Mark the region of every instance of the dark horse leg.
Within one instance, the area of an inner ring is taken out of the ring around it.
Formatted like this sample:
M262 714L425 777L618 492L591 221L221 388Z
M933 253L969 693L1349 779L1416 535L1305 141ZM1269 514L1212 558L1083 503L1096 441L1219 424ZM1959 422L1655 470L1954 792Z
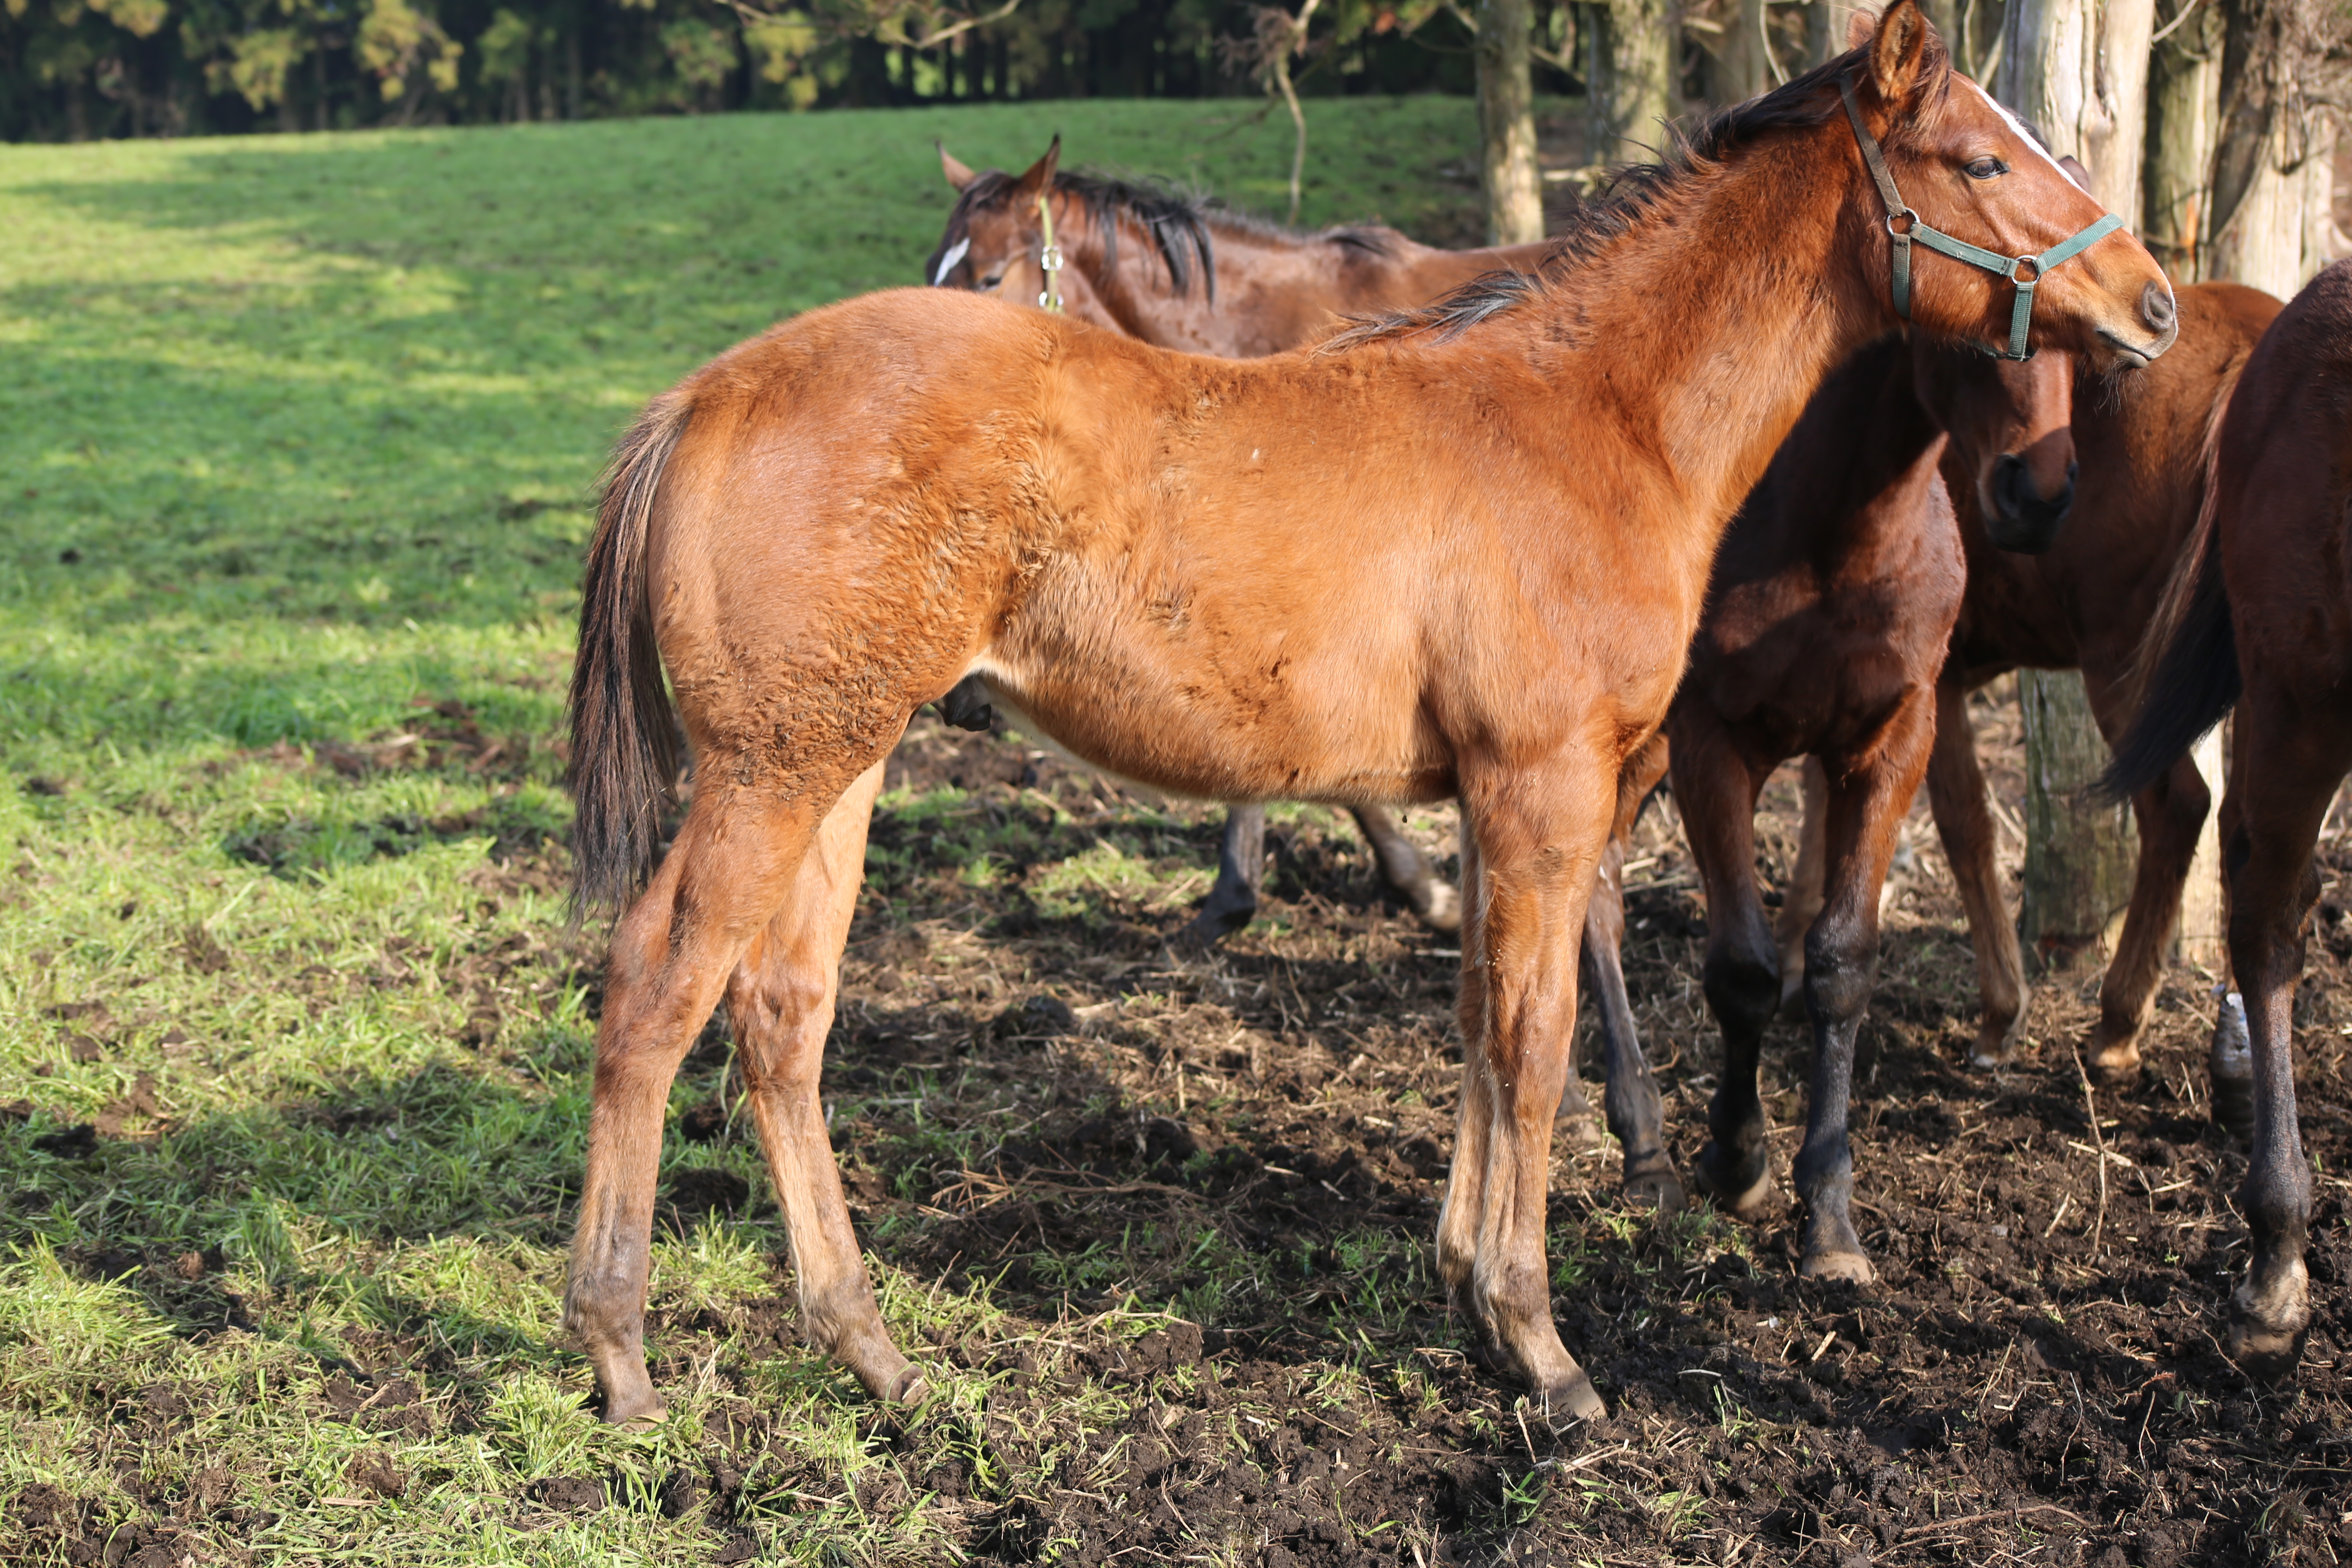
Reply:
M1875 1277L1850 1218L1853 1165L1848 1123L1855 1040L1875 981L1880 896L1903 821L1927 766L1934 734L1935 694L1922 688L1908 695L1861 755L1826 758L1825 901L1806 939L1805 997L1815 1043L1806 1136L1793 1165L1794 1184L1808 1214L1800 1269L1804 1276L1870 1283Z
M1213 889L1181 937L1205 946L1243 929L1254 919L1263 892L1265 807L1252 803L1230 810L1221 843L1219 873ZM1428 926L1444 932L1458 931L1461 918L1457 891L1437 875L1430 860L1404 833L1393 814L1378 807L1351 808L1351 814L1372 849L1384 877Z
M1617 820L1596 874L1584 925L1580 958L1584 986L1596 1006L1605 1060L1604 1110L1609 1128L1624 1153L1623 1186L1629 1200L1673 1214L1686 1205L1686 1191L1664 1145L1663 1102L1633 1022L1621 957L1624 928L1622 868L1633 824L1643 801L1666 770L1665 745L1660 736L1628 762L1621 776ZM1571 1060L1560 1105L1560 1117L1589 1119L1591 1111L1579 1086Z
M1775 926L1780 965L1781 1016L1798 1020L1804 1016L1804 950L1807 934L1821 912L1825 896L1826 774L1818 757L1807 756L1801 763L1802 817L1798 855Z
M2249 1167L2238 1198L2252 1232L2252 1256L2246 1279L2234 1295L2227 1348L2233 1360L2256 1375L2279 1378L2293 1373L2310 1322L2308 1280L2304 1259L2312 1199L2310 1170L2300 1142L2293 1079L2291 1005L2305 957L2304 921L2318 891L2312 855L2327 806L2352 761L2352 735L2334 707L2323 711L2292 701L2249 668L2246 693L2238 705L2230 790L2224 816L2224 857L2230 892L2229 940L2231 962L2243 995L2253 1058L2253 1117Z
M1381 807L1357 807L1350 811L1362 835L1372 847L1386 881L1403 897L1423 922L1438 931L1456 931L1461 926L1460 900L1455 889L1438 877L1431 861L1404 833L1396 816Z
M1707 1004L1723 1034L1726 1058L1709 1111L1710 1142L1701 1151L1696 1169L1699 1181L1728 1213L1751 1217L1759 1213L1770 1188L1767 1131L1759 1089L1761 1045L1780 997L1777 946L1755 883L1753 817L1760 780L1717 731L1699 724L1677 724L1673 731L1672 784L1707 900L1708 935L1703 983Z
M1229 811L1221 840L1219 871L1213 887L1191 922L1179 933L1181 939L1206 947L1247 926L1257 910L1263 888L1264 864L1265 805L1254 803L1234 806Z
M2091 1044L2089 1069L2105 1081L2127 1081L2137 1077L2141 1063L2137 1041L2151 1012L2201 830L2212 796L2192 757L2183 755L2161 778L2132 797L2140 847L2130 900L2116 949L2102 984L2100 1016ZM2088 696L2110 737L2121 737L2131 714L2110 710L2119 699L2115 681L2091 679L2085 671Z
M1936 687L1937 722L1927 784L1936 826L1961 897L1977 963L1982 1015L1970 1062L1981 1068L2004 1066L2013 1059L2026 998L2021 951L2003 889L1996 856L1996 833L1967 707L1965 675L1948 660Z

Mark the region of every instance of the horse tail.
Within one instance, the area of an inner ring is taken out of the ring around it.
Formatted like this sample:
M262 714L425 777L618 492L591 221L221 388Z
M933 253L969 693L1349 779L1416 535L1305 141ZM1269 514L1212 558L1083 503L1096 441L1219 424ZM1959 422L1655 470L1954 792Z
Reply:
M2103 798L2119 803L2155 782L2231 710L2243 690L2232 621L2221 573L2217 523L2220 491L2219 452L2221 426L2246 356L2242 353L2225 373L2208 421L2200 455L2202 486L2199 513L2125 678L2125 691L2136 716L2095 788Z
M682 746L654 634L646 563L649 520L666 469L692 411L689 400L674 393L655 402L619 442L604 479L597 527L588 552L570 707L572 735L570 785L577 805L572 837L574 914L624 904L643 887L655 857L658 814L677 773Z

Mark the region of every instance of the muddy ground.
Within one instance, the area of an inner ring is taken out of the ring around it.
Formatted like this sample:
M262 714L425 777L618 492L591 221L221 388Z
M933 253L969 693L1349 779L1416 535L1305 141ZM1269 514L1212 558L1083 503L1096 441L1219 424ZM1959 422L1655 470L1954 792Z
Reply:
M1310 817L1272 833L1271 918L1203 962L1177 959L1162 941L1181 907L1077 921L1040 920L1009 864L997 894L928 908L919 844L886 817L877 836L915 874L882 879L895 915L865 927L848 963L835 1082L866 1085L953 1063L955 1103L920 1108L938 1126L986 1119L978 1156L929 1164L915 1128L885 1116L838 1130L854 1194L881 1251L917 1274L992 1279L998 1301L1037 1318L1082 1319L1117 1296L1216 1301L1216 1311L1123 1348L1077 1332L1062 1359L1023 1358L987 1411L993 1440L1066 1447L1057 1485L972 1517L966 1548L981 1560L1168 1561L1222 1538L1264 1563L2333 1563L2352 1555L2352 1422L2340 1367L2352 1304L2343 960L2352 931L2331 882L2299 1018L2305 1136L2319 1173L2311 1267L2319 1308L2298 1386L2252 1384L2218 1352L2222 1307L2245 1247L2230 1199L2244 1160L2205 1118L2206 978L2177 969L2168 981L2137 1086L2101 1096L2095 1138L2070 1047L2091 1026L2095 969L2042 980L2018 1068L1990 1077L1967 1068L1974 983L1957 905L1922 803L1890 898L1877 994L1860 1044L1856 1199L1882 1282L1873 1289L1799 1281L1790 1215L1749 1230L1706 1212L1667 1222L1616 1205L1614 1151L1560 1140L1550 1207L1558 1321L1612 1406L1607 1422L1557 1436L1529 1420L1513 1388L1469 1364L1426 1267L1457 1092L1452 947L1386 901L1352 830ZM1668 805L1646 816L1632 877L1628 970L1684 1168L1697 1148L1719 1050L1697 994L1705 921ZM893 766L893 784L957 783L989 815L1118 816L1126 798L1001 739L968 740L921 722ZM1155 1392L1120 1426L1073 1434L1055 1391L1076 1370L1120 1371ZM1782 1176L1801 1116L1803 1030L1781 1028L1769 1106ZM2020 794L2011 707L1984 700L1979 715L2012 814ZM1784 777L1768 795L1763 874L1778 879L1793 847L1793 790ZM1123 1247L1111 1296L1070 1289L1069 1258ZM1139 848L1209 856L1213 822L1199 819ZM923 1479L952 1510L967 1481L950 1468ZM1442 816L1419 826L1450 849Z

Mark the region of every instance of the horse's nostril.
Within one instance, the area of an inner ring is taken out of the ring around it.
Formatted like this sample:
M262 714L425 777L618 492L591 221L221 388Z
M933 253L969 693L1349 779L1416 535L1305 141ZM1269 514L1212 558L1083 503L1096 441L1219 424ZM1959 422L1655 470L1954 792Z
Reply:
M2153 331L2163 331L2170 330L2177 320L2177 308L2173 293L2167 285L2159 281L2150 281L2143 290L2141 310L2146 322Z

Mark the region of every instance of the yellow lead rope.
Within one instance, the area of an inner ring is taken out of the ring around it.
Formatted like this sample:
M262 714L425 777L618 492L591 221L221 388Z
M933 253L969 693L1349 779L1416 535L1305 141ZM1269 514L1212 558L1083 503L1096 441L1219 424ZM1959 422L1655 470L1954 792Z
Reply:
M1051 312L1060 313L1063 309L1059 282L1059 273L1063 266L1063 258L1055 239L1048 192L1040 194L1038 204L1043 237L1043 246L1040 258L1045 286L1038 300L1040 307Z

